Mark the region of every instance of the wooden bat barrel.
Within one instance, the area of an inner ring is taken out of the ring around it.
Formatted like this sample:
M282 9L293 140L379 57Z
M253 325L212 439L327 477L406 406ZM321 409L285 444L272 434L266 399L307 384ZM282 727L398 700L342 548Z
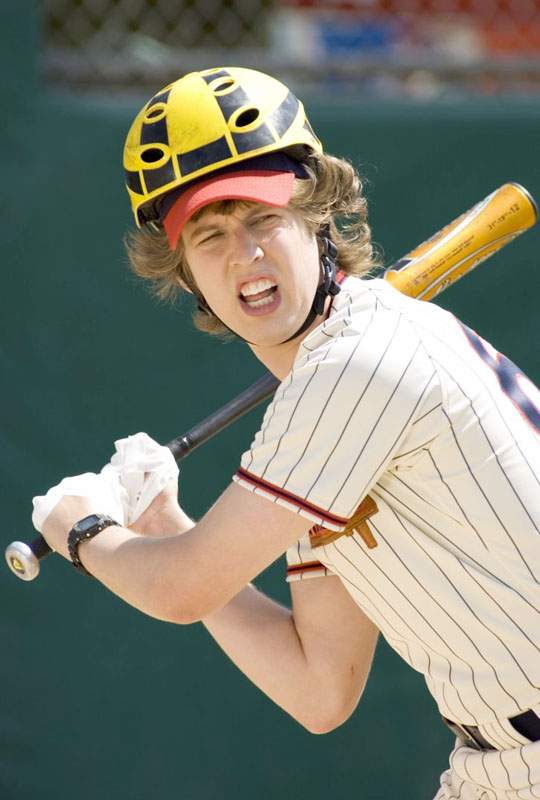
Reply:
M384 276L393 286L409 296L423 300L431 299L511 241L518 235L534 225L538 217L538 211L535 201L525 188L516 183L506 183L406 255L385 272Z

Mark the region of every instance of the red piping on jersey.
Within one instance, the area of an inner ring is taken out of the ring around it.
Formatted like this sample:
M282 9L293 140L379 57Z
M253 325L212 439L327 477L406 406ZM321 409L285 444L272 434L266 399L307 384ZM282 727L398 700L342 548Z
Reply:
M301 508L315 514L324 520L335 525L346 526L349 521L349 518L344 518L331 514L327 511L307 502L307 501L289 492L266 481L242 468L238 468L236 476L244 480L252 485L266 490L280 498L290 501Z
M317 561L312 562L308 562L301 564L288 566L287 571L287 575L291 575L300 573L305 572L311 572L322 569L326 570L327 568L321 563Z

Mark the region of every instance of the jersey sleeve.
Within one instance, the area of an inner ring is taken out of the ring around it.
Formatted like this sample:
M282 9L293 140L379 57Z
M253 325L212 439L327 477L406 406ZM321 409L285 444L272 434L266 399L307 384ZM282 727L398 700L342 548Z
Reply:
M434 395L440 400L440 387L437 373L416 329L398 309L376 305L361 321L322 341L319 336L312 351L313 337L307 338L291 372L278 389L249 450L245 452L234 480L247 489L283 506L328 530L343 531L365 497L403 446L412 425L430 403L435 404Z
M286 579L288 583L312 578L324 577L333 574L331 570L319 561L316 551L312 548L309 535L306 535L293 546L286 551L287 573Z

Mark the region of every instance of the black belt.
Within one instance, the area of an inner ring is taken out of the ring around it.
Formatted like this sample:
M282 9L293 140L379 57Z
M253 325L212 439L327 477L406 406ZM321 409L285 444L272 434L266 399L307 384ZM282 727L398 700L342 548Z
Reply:
M487 750L497 749L488 742L480 732L479 727L454 722L446 718L442 717L444 723L452 732L466 744L474 749ZM533 710L528 710L508 719L508 721L515 730L531 742L540 741L540 718Z

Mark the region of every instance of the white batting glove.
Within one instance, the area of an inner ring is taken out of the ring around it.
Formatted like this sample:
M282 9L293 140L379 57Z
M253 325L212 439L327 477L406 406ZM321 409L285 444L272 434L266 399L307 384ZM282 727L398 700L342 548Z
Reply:
M45 520L59 501L65 496L87 497L91 502L95 512L108 515L122 526L127 525L128 513L128 493L122 485L118 472L111 465L106 465L99 474L89 473L64 478L60 483L53 487L43 496L37 496L33 498L33 507L32 522L36 530L41 532Z
M109 515L122 526L128 526L138 519L171 479L178 480L179 470L171 451L166 447L160 445L146 433L142 432L114 442L116 451L108 464L104 466L100 473L85 473L81 475L65 478L58 484L50 489L46 495L34 497L32 520L34 527L41 532L44 521L63 496L87 497L90 501L96 512Z
M111 457L110 466L117 472L121 484L127 494L127 525L134 523L143 513L171 479L178 480L179 470L173 455L168 448L159 444L144 432L141 432L115 442L116 453Z

